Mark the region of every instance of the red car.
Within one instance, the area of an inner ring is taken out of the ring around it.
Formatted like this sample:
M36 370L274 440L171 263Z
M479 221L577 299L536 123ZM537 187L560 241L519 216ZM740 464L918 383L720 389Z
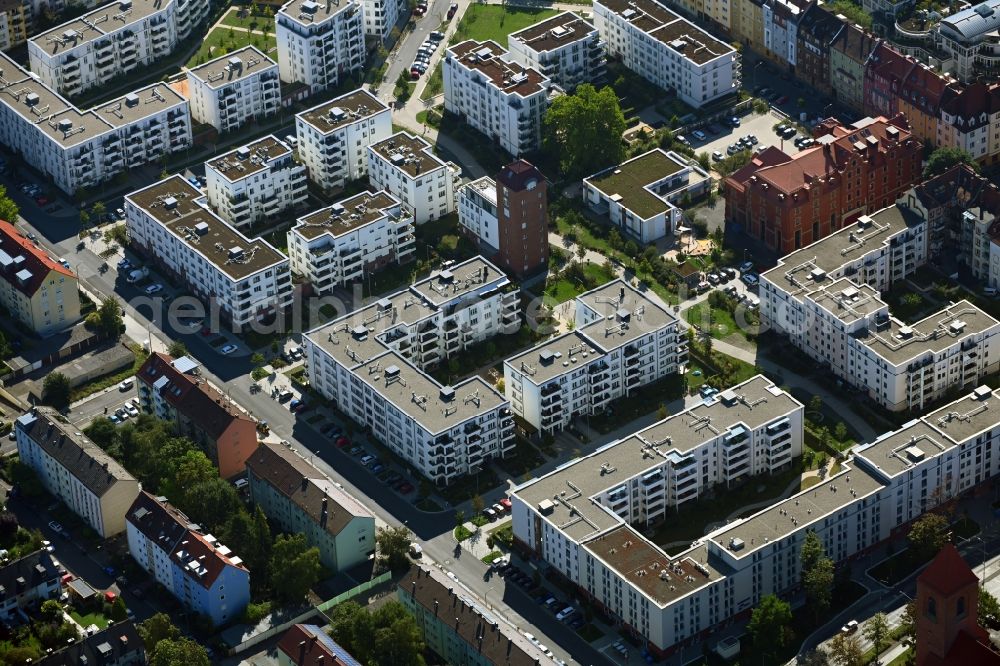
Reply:
M411 69L410 72L411 79L415 80L419 79L421 74L419 70L415 69Z
M408 482L404 482L398 489L401 494L405 495L409 494L414 491L414 486Z
M502 505L506 512L510 512L512 508L512 502L508 498L504 498L499 501L499 505Z
M40 196L35 199L36 203L40 206L44 206L48 204L49 200L45 197L44 196Z
M350 445L351 443L350 439L345 436L341 436L336 439L335 445L339 448L344 448Z
M206 337L212 335L212 330L207 326L203 326L205 327L202 327L200 332L201 336Z
M782 105L788 102L788 98L787 96L783 96L776 100L776 104L778 105Z

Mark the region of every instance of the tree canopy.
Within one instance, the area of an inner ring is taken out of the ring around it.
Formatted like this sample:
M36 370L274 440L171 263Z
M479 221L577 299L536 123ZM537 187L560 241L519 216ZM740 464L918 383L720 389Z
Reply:
M829 649L830 655L834 662L840 666L862 666L864 655L864 651L857 633L839 633L829 642Z
M70 401L71 389L69 379L63 374L58 372L54 372L47 375L43 381L42 392L42 398L45 403L60 410L69 405Z
M123 319L121 313L121 306L118 300L114 296L110 296L103 299L97 309L88 315L86 321L87 325L111 337L116 338L120 336L123 324Z
M332 608L330 635L360 662L369 666L394 665L404 665L423 666L424 641L414 618L399 601L388 601L372 613L351 600Z
M927 513L913 523L908 534L911 545L922 559L930 559L947 543L947 520L941 515L934 513Z
M407 567L409 563L407 556L411 541L411 532L404 526L379 528L376 535L376 544L379 564L383 567L394 571L398 571Z
M946 171L956 164L967 164L977 172L979 171L979 165L971 154L963 149L951 147L941 147L934 150L930 156L924 170L924 176L928 177L940 174Z
M147 652L152 654L159 643L164 640L177 640L181 635L180 630L173 624L170 617L165 613L160 612L141 622L137 625L137 629Z
M623 160L625 152L622 136L626 128L625 119L614 91L608 86L598 91L590 84L582 84L571 94L555 98L544 116L544 145L558 155L561 171L570 176L589 175Z
M210 666L210 660L204 648L199 644L187 638L166 639L159 642L153 652L149 662L151 666Z
M787 641L786 630L792 623L792 615L789 603L772 594L761 598L760 603L753 609L747 629L754 643L761 651L766 653L775 648L783 647Z
M272 547L271 564L272 589L276 595L288 602L297 602L302 600L314 584L320 580L322 569L318 548L308 546L304 534L284 535L278 535Z
M19 207L7 194L6 187L0 184L0 218L13 224L17 224L19 212Z

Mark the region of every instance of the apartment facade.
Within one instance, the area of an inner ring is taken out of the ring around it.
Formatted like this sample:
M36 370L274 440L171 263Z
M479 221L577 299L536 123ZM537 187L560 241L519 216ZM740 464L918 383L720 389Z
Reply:
M941 106L937 142L937 146L963 149L981 163L991 164L1000 159L1000 85L975 82L966 86Z
M296 115L297 154L300 160L306 165L310 179L325 190L343 188L348 182L362 178L367 174L368 162L367 148L372 144L385 140L393 134L390 108L364 89L358 89Z
M210 534L206 534L163 497L155 497L144 490L129 508L127 516L127 533L129 552L137 564L141 567L188 609L209 617L215 627L222 626L238 619L250 600L249 573L242 560Z
M375 192L367 191L354 196L300 218L295 226L288 231L288 248L291 270L307 279L315 292L322 294L330 293L334 288L358 281L392 263L400 264L414 259L416 248L412 216L404 208L399 200L384 191Z
M57 598L61 591L61 574L51 553L42 549L0 566L0 618L7 622L17 616L20 610L40 603L45 600Z
M796 77L800 80L828 95L832 94L833 90L831 80L831 43L844 25L837 16L817 4L809 4L799 20L795 36L796 43L795 50L796 57L795 64Z
M178 434L188 438L200 447L219 470L221 478L232 478L242 473L247 460L258 447L256 421L242 411L216 388L198 375L198 363L188 356L175 359L166 354L155 352L149 356L136 375L140 405L143 411L175 425Z
M319 548L321 563L333 573L345 571L365 562L375 550L375 517L358 500L340 488L334 482L296 453L281 444L264 442L249 458L246 466L251 500L261 508L272 524L284 532L304 535L308 545Z
M187 71L187 79L192 115L196 121L211 125L221 133L233 131L250 122L256 122L276 115L281 107L281 99L278 64L254 46L247 46Z
M765 595L793 593L801 583L801 544L810 530L820 537L828 556L838 563L868 551L935 506L994 477L998 472L999 423L991 408L999 396L984 386L959 400L924 416L856 451L839 472L818 485L710 532L673 557L643 536L643 516L607 497L607 490L633 489L627 500L642 509L657 507L662 497L663 471L653 469L680 455L673 437L655 441L629 438L547 475L512 489L514 543L530 556L541 557L576 586L581 593L616 618L622 629L644 641L653 654L668 656L687 640L706 641L713 629L752 609ZM767 416L783 399L777 388L750 409L738 393L746 384L730 389L737 394L733 406L749 415L735 427L710 413L681 415L681 432L700 429L697 439L713 436L715 429L726 438L733 436L725 428L747 428L766 441L790 431L794 440L802 423L789 417L787 426ZM630 446L634 453L612 457L621 448ZM746 441L744 432L736 436L741 447ZM708 463L709 471L720 464L714 460ZM707 411L719 405L695 407Z
M859 112L864 108L864 100L865 68L877 44L876 38L856 25L845 22L833 38L830 47L830 83L834 94L840 102Z
M878 293L903 280L927 261L928 235L927 221L917 209L907 208L905 198L896 204L860 220L831 236L783 258L777 267L761 275L761 318L806 354L827 366L845 382L864 391L875 402L892 411L908 409L919 410L953 390L973 387L1000 366L1000 323L964 299L910 325L893 318Z
M619 58L625 66L662 89L674 92L682 101L697 108L737 91L740 85L741 70L739 53L729 44L719 40L654 0L597 0L593 6L594 22L610 56Z
M442 70L444 90L445 109L462 117L470 126L499 143L507 152L516 157L536 149L541 145L542 121L548 105L552 84L551 80L534 69L513 61L505 49L493 41L467 40L447 48Z
M620 230L622 234L643 244L651 243L665 236L672 236L683 220L683 212L679 205L685 197L694 199L709 191L712 183L710 176L702 167L674 152L658 148L583 179L582 195L585 203L597 214L607 216L611 224Z
M30 16L25 7L25 3L20 0L4 0L0 5L0 50L6 50L23 44L27 39L27 33L29 26Z
M560 430L577 417L602 412L616 399L632 395L644 386L681 370L687 356L686 340L675 317L619 278L579 296L576 300L575 330L544 341L534 348L503 361L505 394L516 414L540 432L550 433Z
M111 537L125 530L125 513L140 491L138 481L110 456L69 424L61 422L58 411L45 407L37 407L16 419L14 429L20 461L32 468L47 491L64 503L103 539Z
M374 436L428 478L442 486L480 468L488 459L507 456L513 449L513 419L508 401L478 375L447 387L423 372L459 351L497 335L514 333L520 328L519 291L498 268L479 256L435 273L403 290L309 332L304 340L311 386L354 420L370 429Z
M978 76L995 77L1000 66L1000 38L997 31L1000 26L1000 0L985 0L941 19L934 31L935 47L943 53L948 70L964 82L971 82Z
M598 32L592 23L571 12L564 12L509 35L508 40L509 58L539 73L564 90L571 91L582 83L593 82L605 76L605 58L604 45Z
M299 208L305 204L308 197L306 167L294 159L291 148L274 136L270 135L205 162L206 190L209 206L236 230L247 231L287 211Z
M45 86L68 96L77 95L142 67L148 66L170 54L208 15L209 4L198 0L116 0L31 38L28 42L29 68Z
M400 132L368 146L368 173L373 189L386 191L398 199L411 210L415 223L419 225L455 211L455 180L460 170L452 163L446 163L433 154L432 147L423 139L404 132Z
M80 110L5 55L0 54L0 143L52 181L61 191L72 194L79 188L97 185L120 173L189 147L192 143L189 102L167 86L159 83L150 85L89 110Z
M248 238L212 212L205 197L180 176L174 175L155 184L127 195L125 199L126 224L134 249L152 260L155 264L175 277L196 295L204 301L238 332L252 323L281 313L292 304L292 289L288 259L261 238Z
M817 241L846 226L859 216L889 206L898 196L922 177L922 144L912 136L902 115L889 120L883 117L863 119L848 127L825 121L814 131L819 145L789 156L773 146L757 154L750 163L727 178L723 185L727 220L743 225L746 232L780 253L789 253Z
M80 307L78 281L75 275L20 233L13 224L0 220L0 298L0 302L10 316L43 337L65 329L80 319Z
M363 4L356 0L335 3L330 0L288 0L276 14L276 37L281 81L288 83L300 82L308 86L311 95L340 85L344 79L360 71L365 63L365 16Z
M147 664L147 656L145 648L136 626L132 620L110 623L105 629L87 635L80 640L54 651L48 652L41 658L33 662L36 666L72 666L92 664L99 664L103 666L141 666Z

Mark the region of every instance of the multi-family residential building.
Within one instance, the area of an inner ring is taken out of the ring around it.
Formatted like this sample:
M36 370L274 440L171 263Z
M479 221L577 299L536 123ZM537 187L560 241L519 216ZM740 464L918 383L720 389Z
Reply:
M740 55L730 44L717 39L689 21L679 16L654 0L597 0L593 5L595 25L605 43L608 54L620 58L625 66L659 87L673 92L679 99L696 108L737 91L740 85Z
M126 620L121 622L109 623L107 627L94 633L87 632L83 638L53 651L49 650L43 657L31 663L35 666L87 666L91 664L97 664L101 666L142 666L148 663L144 644L133 621Z
M29 240L11 223L0 220L0 301L7 314L41 336L47 336L65 329L80 319L79 289L77 277L67 268L49 256L46 251Z
M159 267L175 277L197 296L205 301L238 331L254 322L282 312L292 304L292 289L288 259L261 238L252 239L235 229L208 208L207 199L182 177L176 175L125 196L126 223L133 248L150 259Z
M215 626L224 625L240 617L250 599L249 573L241 559L212 535L204 533L202 528L173 506L163 497L155 497L144 490L135 500L127 514L127 534L129 551L135 562L188 609L207 616Z
M730 32L734 39L751 48L758 53L762 53L764 49L764 23L763 6L766 0L733 0L730 12ZM756 72L751 71L754 86L758 85Z
M33 37L28 42L29 65L31 70L43 84L68 96L74 96L139 68L148 66L171 53L208 15L209 4L200 0L116 0Z
M554 83L564 90L571 91L580 84L600 79L605 73L605 61L604 44L593 24L571 12L564 12L509 35L508 44L510 58L550 79Z
M73 193L78 189L99 184L118 174L178 151L187 149L192 143L190 115L188 101L164 84L153 84L85 111L75 107L12 60L0 53L0 142L45 176L64 192Z
M277 644L277 656L278 666L363 666L329 636L323 628L312 624L295 624L284 633Z
M323 294L331 292L335 288L356 281L392 263L403 263L414 258L416 248L412 215L404 208L399 200L383 191L369 192L361 193L300 218L295 226L288 231L288 254L293 272L306 278L317 293Z
M911 8L914 4L914 0L862 0L862 8L869 14L883 22L892 22L898 14L906 9Z
M657 655L669 655L688 640L704 641L715 628L748 611L765 595L791 593L801 584L800 546L809 530L821 538L828 556L838 563L870 550L927 510L1000 474L1000 424L993 408L1000 396L985 386L859 449L835 476L747 517L731 521L695 541L686 551L670 556L642 534L647 513L658 512L668 486L682 475L699 464L685 463L693 444L720 438L721 449L749 447L748 441L760 441L765 462L775 440L790 436L785 442L801 441L801 406L759 376L675 418L674 427L654 430L650 438L634 436L547 475L515 487L511 494L515 545L528 555L542 559L572 583L586 599L602 608ZM703 458L700 466L710 474L728 465L717 458Z
M251 229L255 226L270 226L266 223L283 212L300 208L308 199L306 167L294 159L291 148L274 136L270 135L205 162L206 190L209 206L233 227L242 231Z
M1000 323L964 299L909 325L893 317L878 293L898 283L927 261L928 235L927 221L919 210L907 207L908 197L894 205L868 216L826 238L782 258L778 266L760 275L761 318L776 332L787 336L790 342L888 410L921 409L954 389L970 388L1000 367Z
M276 36L281 80L287 83L298 82L307 85L312 95L338 86L347 78L360 71L365 63L365 20L363 4L358 0L288 0L276 14Z
M763 55L777 64L783 71L797 66L797 41L796 34L798 24L810 3L805 0L767 0L763 3L762 14L764 22L764 48Z
M512 59L505 49L493 41L467 40L447 48L442 69L445 109L456 114L472 127L500 144L507 152L516 157L539 148L541 143L542 123L551 95L558 91L547 76Z
M42 549L0 566L0 620L9 621L23 609L49 599L58 598L61 590L61 574L58 566L51 553Z
M773 146L754 156L750 163L724 180L723 190L726 201L726 220L743 225L748 234L781 253L788 253L817 241L849 224L859 216L888 206L903 192L922 177L922 144L910 134L904 117L898 116L890 120L866 118L846 127L831 119L820 124L814 131L819 144L790 156Z
M434 154L431 146L423 139L404 132L400 132L368 146L368 175L373 188L386 191L398 199L411 210L415 223L419 225L455 211L455 184L460 171L456 165L441 160Z
M446 663L473 666L534 666L552 661L540 648L504 619L500 619L477 599L476 595L435 568L414 565L397 584L396 597L414 617L427 647L439 655Z
M304 535L309 546L318 547L322 564L333 573L345 571L365 562L375 550L375 520L373 514L358 501L299 455L281 444L264 442L246 462L250 496L255 505L260 507L273 525L283 532Z
M513 450L513 419L508 401L478 375L446 387L422 371L435 366L451 355L497 335L515 333L520 328L519 290L497 267L478 256L435 273L403 290L309 332L304 338L311 387L358 423L371 429L372 435L438 485L447 485L459 477L477 470L491 458L504 457Z
M187 71L188 96L191 104L191 112L195 121L210 125L223 133L235 130L247 123L261 120L276 115L281 107L278 64L254 46L245 46Z
M198 374L199 364L188 356L175 359L164 353L152 352L136 375L140 405L143 411L175 425L178 434L188 438L200 447L219 470L221 478L231 478L242 473L247 459L258 448L256 422Z
M306 111L296 114L297 156L308 168L309 178L324 190L342 188L349 182L366 176L368 163L367 149L369 145L387 139L392 133L391 112L388 106L364 89L357 89Z
M937 126L937 145L941 147L959 148L967 152L980 162L987 163L995 163L1000 157L1000 84L977 81L966 86L940 107L940 120Z
M675 316L622 280L618 279L576 297L574 330L545 341L533 348L504 361L504 379L505 393L515 413L539 431L550 433L561 429L579 416L602 412L615 399L633 394L644 386L679 371L686 360L686 340Z
M682 199L692 199L708 192L712 184L711 176L696 162L691 161L674 152L657 148L615 166L583 179L582 195L585 203L597 214L608 217L610 223L621 231L623 235L645 244L673 234L684 217L680 205Z
M1000 63L1000 37L997 32L1000 27L1000 0L985 0L941 19L934 32L935 46L943 55L943 64L946 70L954 74L963 82L971 82L978 76L996 76Z
M18 46L26 41L30 17L22 0L1 0L0 5L0 50L6 50Z
M818 4L810 4L804 11L799 20L795 34L796 43L795 52L796 56L795 73L797 78L827 95L831 94L833 90L831 82L831 43L845 25L838 17Z
M861 112L865 103L865 68L877 44L876 38L859 26L844 21L840 29L833 38L830 47L829 65L830 69L829 79L834 94L838 101L852 109Z
M524 160L517 160L502 169L495 180L485 176L461 187L458 193L458 209L461 228L492 256L494 261L511 274L522 277L547 268L549 253L547 203L547 183L539 170Z
M125 513L140 491L139 482L117 462L72 425L64 422L58 412L46 407L37 407L16 419L14 429L20 461L34 470L39 480L48 492L60 500L102 538L108 538L125 530Z

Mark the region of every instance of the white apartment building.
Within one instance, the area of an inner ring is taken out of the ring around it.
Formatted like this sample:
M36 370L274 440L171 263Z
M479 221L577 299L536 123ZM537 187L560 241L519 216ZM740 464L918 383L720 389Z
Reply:
M66 95L73 96L152 63L170 54L207 16L210 3L199 0L116 0L31 38L28 42L29 68L45 85Z
M292 289L288 259L262 239L248 237L232 227L209 209L207 199L179 175L174 175L146 188L133 192L125 197L126 224L134 249L149 258L159 267L175 277L213 309L217 308L222 317L238 332L256 321L284 311L292 303Z
M16 419L14 429L20 461L31 468L47 491L65 504L102 538L109 538L125 530L125 515L140 491L139 482L109 455L71 425L62 421L58 411L45 407L38 407Z
M459 224L471 235L487 246L494 249L498 248L499 242L499 226L497 206L497 193L496 182L487 175L459 187L457 194L458 200L458 216Z
M318 294L330 293L336 287L357 281L391 263L403 263L414 258L416 248L412 215L404 209L400 201L384 191L374 192L366 191L300 218L295 226L288 231L288 251L292 271L306 278Z
M287 83L300 82L308 86L311 95L338 86L344 78L361 71L365 61L365 21L363 4L357 0L290 0L276 13L276 37L281 80Z
M221 133L232 131L249 122L258 121L277 114L281 107L281 99L278 64L254 46L247 46L186 71L192 115L196 121L211 125Z
M897 204L869 216L861 216L856 223L779 260L778 266L760 275L761 320L790 339L793 344L889 410L923 409L925 404L944 396L952 388L970 388L1000 367L1000 323L967 301L954 303L916 323L907 324L893 317L878 294L902 279L927 261L927 223L903 198Z
M0 142L48 178L64 192L72 194L79 188L97 185L120 173L189 147L192 143L190 112L187 100L164 84L153 84L88 110L80 110L4 55L0 53Z
M995 225L996 217L994 213L981 206L976 206L961 212L961 243L963 258L976 279L987 286L996 288L1000 283L1000 247L995 239L1000 239Z
M368 159L367 146L388 138L393 133L390 108L366 90L360 88L295 115L298 158L308 167L309 178L325 190L343 188L347 182L363 178L367 173Z
M623 235L644 244L653 242L662 237L674 235L678 226L683 223L683 212L679 205L685 196L695 198L708 192L712 184L711 177L700 165L674 152L657 148L584 179L582 193L585 203L598 214L607 216L611 224L620 229Z
M376 438L434 482L445 486L460 476L477 471L491 458L505 457L514 449L513 420L508 400L477 375L451 386L443 386L424 372L459 351L497 335L514 333L520 328L519 291L498 268L480 256L438 272L408 288L307 333L304 342L311 386L356 422L370 428Z
M571 90L580 84L597 80L605 74L605 60L604 43L593 24L571 12L564 12L509 35L508 44L510 57L525 67L533 69L549 79L564 90Z
M562 429L577 417L601 412L615 399L631 395L646 385L679 371L687 358L686 336L676 317L619 278L576 297L575 330L544 341L533 348L504 361L505 393L515 413L540 431L550 433Z
M671 557L641 533L651 519L655 524L678 476L700 467L713 481L726 459L710 455L687 462L694 452L718 447L725 451L735 428L747 430L736 438L760 443L765 455L760 470L767 473L768 450L786 445L772 443L788 435L793 447L801 441L801 406L760 376L731 389L730 404L714 399L654 426L653 436L634 435L547 475L512 489L514 542L524 550L547 561L659 655L667 655L687 639L703 640L713 628L754 607L764 595L788 593L801 582L800 550L807 531L815 531L836 563L865 552L929 509L1000 473L1000 424L994 408L1000 395L984 387L859 449L834 477L748 517L732 521L695 542L684 552Z
M687 104L697 108L738 90L740 83L740 54L729 44L716 38L653 0L596 0L593 6L595 23L609 55L621 58L625 66L664 90L672 91Z
M995 75L1000 62L1000 37L997 32L1000 27L1000 0L987 0L973 4L949 16L943 18L934 30L935 47L942 53L942 68L966 83L971 82L979 74Z
M212 209L231 225L242 231L267 222L283 212L295 209L305 204L308 196L306 167L294 160L291 148L272 135L270 135L205 162L206 188L208 201Z
M410 209L417 225L438 218L455 210L455 181L460 172L458 166L443 161L433 154L432 147L424 139L401 132L368 146L368 173L373 189L388 191Z
M557 91L548 77L541 75L538 71L511 60L505 49L493 41L467 40L447 48L442 68L445 109L463 118L470 126L499 143L507 152L516 157L538 148L541 143L542 120L549 103L550 93Z
M364 28L365 34L386 43L393 29L396 25L401 9L408 6L395 0L363 0Z

